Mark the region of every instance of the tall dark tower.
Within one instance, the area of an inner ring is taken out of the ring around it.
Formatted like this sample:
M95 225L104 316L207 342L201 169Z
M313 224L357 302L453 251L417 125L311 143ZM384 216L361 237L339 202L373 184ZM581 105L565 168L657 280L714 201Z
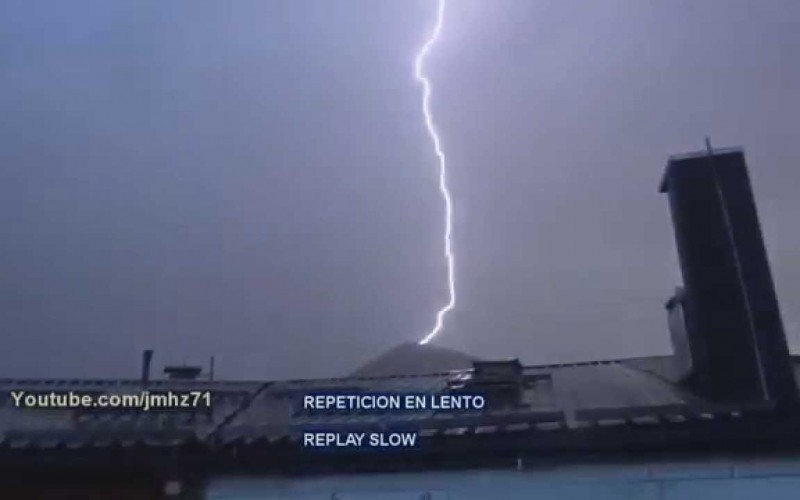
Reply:
M712 400L723 402L768 401L781 411L797 407L798 397L796 384L743 151L736 149L714 150L670 157L660 189L668 194L684 285L682 303L686 332L691 359L691 370L686 382L692 390Z

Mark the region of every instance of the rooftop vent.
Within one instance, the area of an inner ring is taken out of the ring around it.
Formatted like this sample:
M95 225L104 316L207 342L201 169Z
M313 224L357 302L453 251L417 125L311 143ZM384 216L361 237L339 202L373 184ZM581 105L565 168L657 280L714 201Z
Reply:
M525 379L522 365L518 359L490 361L474 361L472 371L456 373L450 380L449 389L457 391L467 391L481 393L487 398L487 403L490 408L515 407L520 404Z
M171 380L196 380L202 371L202 368L198 366L168 366L163 369L165 375Z
M685 308L685 303L686 297L685 290L681 287L677 287L674 294L667 302L665 306L668 312L668 326L671 338L674 354L673 361L679 381L686 382L691 374L692 370L692 358L689 338L686 325Z
M509 383L521 383L523 375L523 367L518 359L510 359L512 360L490 361L477 361L473 362L473 372L475 381L486 384L491 384L498 383L502 384Z

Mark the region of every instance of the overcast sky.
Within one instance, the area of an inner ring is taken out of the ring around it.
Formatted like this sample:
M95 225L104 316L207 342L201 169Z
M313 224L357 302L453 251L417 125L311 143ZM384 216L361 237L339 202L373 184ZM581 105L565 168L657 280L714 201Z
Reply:
M436 309L446 301L442 201L437 190L436 162L421 116L421 90L413 78L413 58L435 21L434 0L41 1L2 0L0 12L0 376L137 376L141 348L156 348L156 363L204 363L214 353L221 378L275 378L338 375L400 342L420 339L432 326ZM664 303L680 279L666 199L656 191L667 155L700 149L707 134L716 146L745 146L790 342L800 348L800 56L800 3L796 0L450 0L442 33L426 64L433 84L432 108L448 159L455 213L454 240L458 302L435 343L485 357L519 356L528 364L669 353Z

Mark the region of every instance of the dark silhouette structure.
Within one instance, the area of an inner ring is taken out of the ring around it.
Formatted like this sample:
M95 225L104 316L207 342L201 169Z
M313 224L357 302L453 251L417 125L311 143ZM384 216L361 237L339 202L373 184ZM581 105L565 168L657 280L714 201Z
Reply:
M692 363L691 373L686 382L694 391L716 401L767 401L781 409L795 408L797 404L797 389L747 169L743 152L736 149L713 151L709 151L674 157L669 160L661 187L669 199L685 288L682 299Z

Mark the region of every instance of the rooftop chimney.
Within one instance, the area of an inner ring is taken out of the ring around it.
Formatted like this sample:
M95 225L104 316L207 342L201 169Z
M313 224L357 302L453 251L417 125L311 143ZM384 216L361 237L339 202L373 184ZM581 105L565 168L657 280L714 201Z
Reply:
M515 407L520 404L525 382L524 368L518 359L508 359L510 360L487 361L473 361L473 369L469 372L456 373L448 384L450 390L462 390L473 391L483 394L487 400L488 407L495 409L506 407Z
M153 351L152 349L148 349L143 351L142 356L141 377L141 381L143 385L147 385L149 383Z
M685 321L685 336L687 341L689 374L685 381L691 389L712 400L735 402L767 400L780 409L794 408L798 400L796 385L743 152L737 149L713 150L709 146L708 151L671 157L666 168L660 191L668 194L685 290L667 305L673 309L679 304L681 321ZM680 328L675 329L677 317L673 312L673 330L680 337Z

